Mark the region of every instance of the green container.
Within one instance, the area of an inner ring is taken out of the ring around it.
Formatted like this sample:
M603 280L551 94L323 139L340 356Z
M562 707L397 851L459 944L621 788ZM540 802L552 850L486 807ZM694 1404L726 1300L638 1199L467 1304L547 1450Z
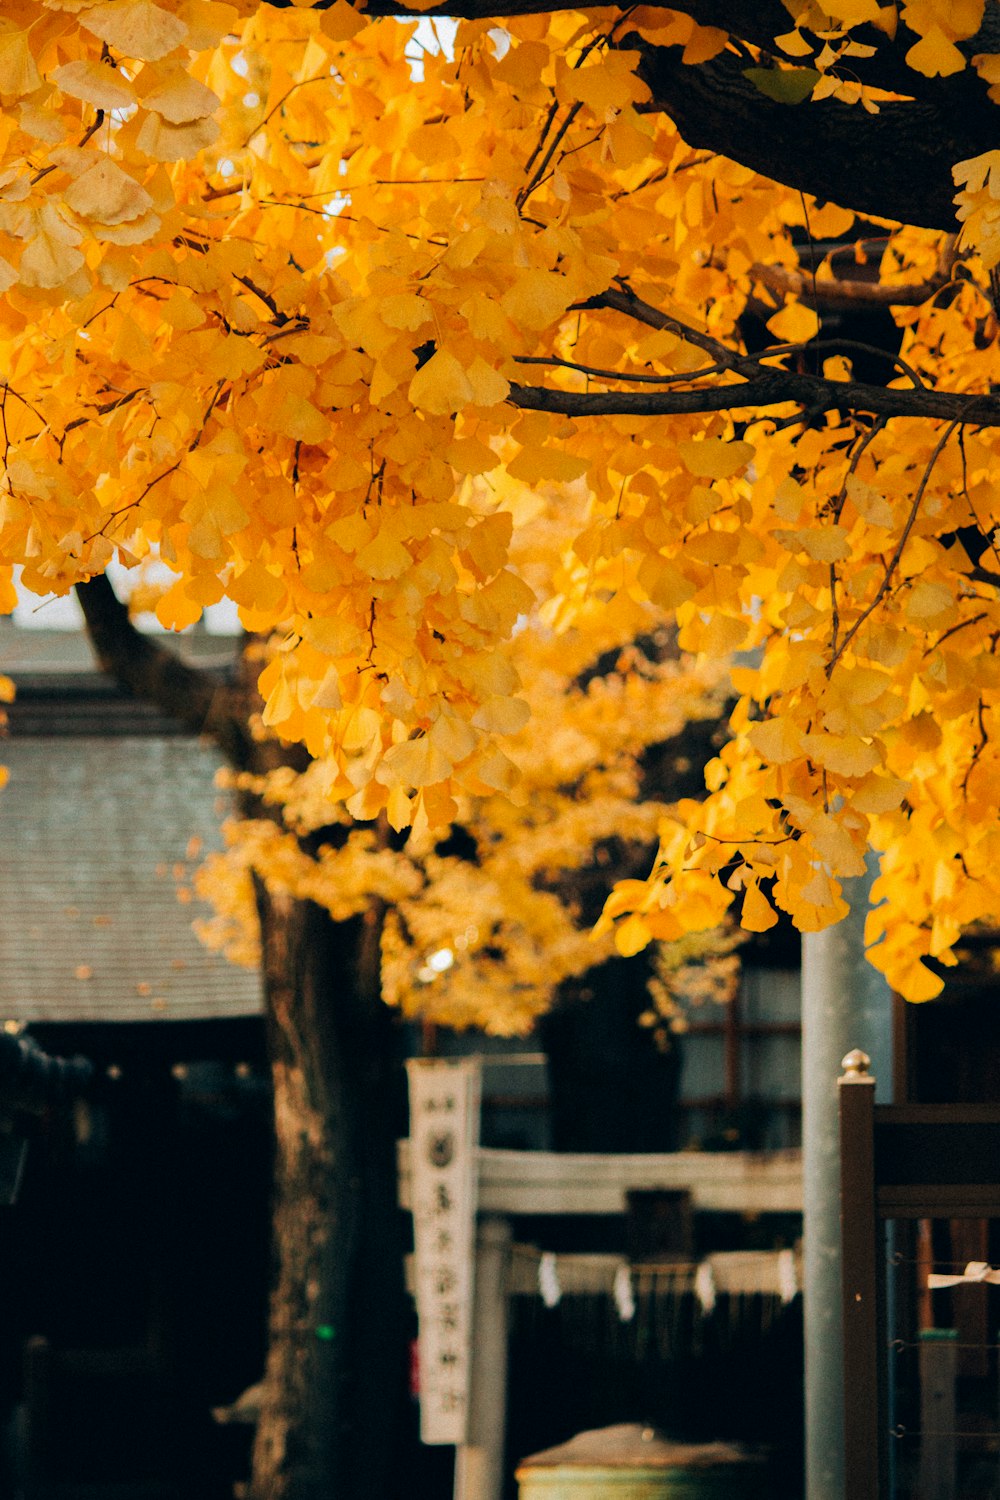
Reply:
M761 1462L737 1446L719 1443L699 1445L672 1443L653 1429L634 1424L620 1424L603 1429L582 1433L563 1445L526 1458L517 1471L520 1500L657 1500L750 1500L761 1493Z

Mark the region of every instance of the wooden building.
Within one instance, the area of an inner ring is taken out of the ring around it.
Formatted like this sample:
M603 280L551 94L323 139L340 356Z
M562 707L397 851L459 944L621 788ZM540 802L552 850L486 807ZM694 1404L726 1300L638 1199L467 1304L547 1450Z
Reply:
M0 626L0 669L18 688L0 758L11 778L0 797L0 1025L25 1027L49 1053L86 1055L95 1063L97 1082L89 1100L51 1113L33 1132L19 1202L0 1216L0 1397L6 1426L0 1496L23 1495L25 1500L227 1500L246 1461L247 1429L221 1428L211 1416L259 1376L263 1358L268 1270L270 1124L258 976L206 951L192 932L188 877L200 853L218 845L225 806L214 784L216 753L152 710L127 698L95 668L84 636ZM231 651L231 643L193 634L184 645L201 656Z

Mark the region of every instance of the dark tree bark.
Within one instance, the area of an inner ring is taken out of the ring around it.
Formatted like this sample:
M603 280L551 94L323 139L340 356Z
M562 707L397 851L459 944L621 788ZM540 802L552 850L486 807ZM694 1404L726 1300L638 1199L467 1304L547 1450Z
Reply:
M379 911L371 907L362 917L338 925L317 905L270 892L258 884L277 1146L273 1237L280 1256L272 1300L264 1404L254 1452L251 1500L334 1500L390 1494L394 1452L392 1415L403 1397L403 1258L396 1195L395 1141L401 1076L389 1013L379 997Z
M273 1233L275 1272L270 1314L269 1349L250 1491L253 1500L390 1500L405 1390L407 1322L400 1213L397 1206L395 1140L406 1128L402 1075L393 1019L380 994L379 937L383 913L375 906L351 922L337 923L316 904L269 890L258 881L256 895L261 934L266 1021L274 1092L275 1160ZM234 768L259 773L280 762L298 763L302 752L252 738L249 717L259 705L250 673L237 664L226 678L187 664L173 652L135 630L107 580L100 576L76 589L101 665L128 691L165 709L192 730L212 736ZM245 798L243 816L269 816L261 804Z

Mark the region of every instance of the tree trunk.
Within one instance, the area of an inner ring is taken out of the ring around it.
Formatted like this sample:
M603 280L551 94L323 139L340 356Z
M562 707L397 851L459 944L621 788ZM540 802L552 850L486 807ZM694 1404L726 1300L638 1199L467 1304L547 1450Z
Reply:
M403 1129L400 1068L392 1019L379 994L379 909L339 925L315 905L258 885L276 1136L273 1236L276 1265L262 1413L254 1453L250 1500L390 1500L401 1402L405 1399L406 1304L403 1283L403 1250L396 1196L395 1138Z
M408 1310L403 1283L403 1243L396 1194L395 1140L406 1128L404 1073L392 1015L381 1000L379 943L383 914L377 902L351 922L335 923L327 911L256 883L274 1103L275 1157L273 1234L276 1270L271 1309L269 1350L250 1490L251 1500L391 1500L405 1395ZM154 638L139 633L103 575L76 588L101 665L130 693L160 706L193 731L210 733L234 768L260 775L278 765L305 767L305 751L254 737L248 726L259 707L255 667L242 655L230 679L184 662ZM239 798L242 817L274 816L250 794Z

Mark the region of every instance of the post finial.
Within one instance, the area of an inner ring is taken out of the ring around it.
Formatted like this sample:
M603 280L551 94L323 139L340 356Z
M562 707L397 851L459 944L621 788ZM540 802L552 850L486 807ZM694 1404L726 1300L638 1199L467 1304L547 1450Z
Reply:
M840 1082L871 1082L869 1071L871 1060L869 1056L860 1049L853 1049L844 1056L841 1064L843 1072Z

